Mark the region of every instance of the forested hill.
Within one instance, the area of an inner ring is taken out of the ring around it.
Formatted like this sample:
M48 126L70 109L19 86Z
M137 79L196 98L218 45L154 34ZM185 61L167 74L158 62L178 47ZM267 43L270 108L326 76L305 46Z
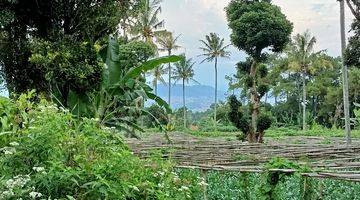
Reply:
M194 111L203 111L209 108L214 102L214 88L210 86L202 85L195 85L191 86L186 86L185 90L186 98L186 107ZM172 108L178 108L182 107L182 85L178 84L172 86L172 100L171 104ZM167 85L159 84L158 87L158 95L162 98L167 101L168 97L168 89ZM218 91L218 101L222 101L226 99L226 92L222 91Z

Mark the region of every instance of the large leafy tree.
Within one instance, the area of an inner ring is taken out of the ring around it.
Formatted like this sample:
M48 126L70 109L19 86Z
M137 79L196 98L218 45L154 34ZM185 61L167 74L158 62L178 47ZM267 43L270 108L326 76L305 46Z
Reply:
M186 98L185 91L185 83L189 83L190 81L198 83L194 78L194 71L193 67L195 64L191 59L185 60L187 59L184 59L180 61L176 63L175 62L175 67L173 71L174 76L172 77L175 81L175 83L178 81L182 81L183 99L183 116L184 128L186 128L187 127L186 122L186 107L185 96Z
M281 52L290 40L290 35L292 31L292 24L287 20L285 15L281 12L280 8L270 3L270 0L257 0L253 1L243 0L232 0L226 9L227 17L231 31L232 29L231 40L234 46L244 51L250 56L249 60L251 64L249 67L246 63L241 66L248 67L247 71L248 77L248 85L250 89L251 115L251 129L247 132L249 142L261 142L265 131L268 126L261 126L265 125L264 121L269 121L262 117L259 118L260 106L260 99L266 90L266 86L257 82L258 73L261 71L258 67L260 63L264 61L266 57L264 50L266 49L273 52ZM258 131L258 125L262 127Z
M91 89L86 86L90 85L93 87L95 79L93 78L99 74L101 68L97 62L96 52L93 47L96 41L100 40L109 34L115 31L119 22L124 16L123 14L132 7L133 1L127 0L106 0L102 1L92 0L70 0L58 1L36 0L20 0L16 1L0 0L0 43L1 47L0 60L9 92L22 92L33 88L48 93L50 89L49 79L55 80L55 77L49 77L52 73L48 73L51 67L44 71L44 67L47 63L40 64L28 62L35 47L41 49L47 45L47 49L53 49L48 51L48 57L57 56L57 62L66 63L72 61L73 65L67 65L67 76L62 78L61 82L66 82L60 85L65 88L73 84L72 80L82 79L79 88ZM78 68L80 64L85 73L80 72ZM55 54L50 54L50 52L57 52L61 55Z
M227 58L230 56L230 52L227 50L230 45L226 45L223 38L221 38L215 33L209 33L211 34L205 36L205 40L200 40L203 46L199 48L204 52L199 56L203 56L206 58L201 62L214 62L215 68L214 67L215 73L215 96L214 101L215 105L214 110L214 123L215 129L216 131L217 118L216 120L217 112L217 91L218 63L218 59L221 58Z
M156 39L159 46L158 50L164 52L165 52L170 56L174 50L177 50L181 47L177 44L178 38L179 40L180 35L179 35L175 37L173 33L168 31L163 31L158 34ZM172 80L171 74L172 72L171 67L171 63L169 63L168 66L168 104L171 105L171 78Z

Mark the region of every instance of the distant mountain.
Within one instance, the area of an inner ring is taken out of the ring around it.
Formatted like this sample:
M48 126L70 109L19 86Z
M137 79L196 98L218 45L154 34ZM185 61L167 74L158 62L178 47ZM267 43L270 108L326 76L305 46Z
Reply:
M204 111L208 109L214 102L214 88L210 86L202 85L194 85L185 87L186 101L186 105L190 110L197 111ZM172 94L171 95L171 107L175 109L181 108L183 103L182 100L182 85L177 84L172 86L171 90ZM161 84L158 87L158 96L167 101L168 97L168 86ZM222 91L218 91L218 101L224 101L226 98L226 92Z

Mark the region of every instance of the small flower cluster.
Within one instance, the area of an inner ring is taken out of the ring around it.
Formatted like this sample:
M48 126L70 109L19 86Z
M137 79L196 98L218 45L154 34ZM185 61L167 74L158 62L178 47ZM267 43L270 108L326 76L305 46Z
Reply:
M6 199L11 197L15 195L14 190L14 189L19 188L23 188L30 180L30 176L28 175L18 175L6 181L5 184L6 190L1 192L0 193L0 199Z
M12 155L16 153L16 148L14 148L20 145L18 142L12 142L8 144L10 145L8 148L8 146L1 148L0 147L0 152L4 153L6 155Z
M4 153L6 155L11 155L15 153L16 153L16 151L15 147L2 147L4 148L0 148L0 152Z
M39 198L43 196L41 193L37 192L33 192L35 191L31 192L30 191L29 196L33 199Z
M32 169L36 172L44 174L46 174L45 168L43 167L33 167Z
M208 182L207 184L205 178L201 177L198 177L198 178L200 182L197 184L202 187L206 187L208 184Z

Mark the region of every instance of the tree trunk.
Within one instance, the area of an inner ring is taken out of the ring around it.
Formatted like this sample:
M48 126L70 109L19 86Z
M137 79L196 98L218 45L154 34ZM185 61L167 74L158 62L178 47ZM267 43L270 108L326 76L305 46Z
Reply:
M343 98L344 104L345 124L345 129L346 139L347 145L351 144L351 129L350 125L349 96L348 73L347 67L345 64L344 60L344 56L346 48L345 24L345 15L344 0L340 0L340 16L341 36L342 57L342 69L343 89Z
M171 109L171 65L172 64L168 63L168 104ZM172 118L171 114L168 114L168 123L171 124L171 118ZM171 50L168 50L168 54L170 57L171 53Z
M214 114L214 126L216 132L217 130L217 56L215 59L215 99Z
M168 63L168 103L171 108L171 65L172 64ZM171 50L169 50L168 53L169 57L171 54Z
M253 81L253 83L250 94L251 96L252 112L252 116L251 125L252 129L250 132L249 142L257 142L257 122L259 111L259 97L257 93L256 82L256 74L257 62L255 61L254 60L251 67L250 76L252 77Z
M155 76L153 83L154 91L157 96L157 88L158 90L157 86L158 84L157 83L157 79ZM157 68L156 70L158 70Z
M182 90L183 88L183 118L184 128L185 130L187 126L186 125L186 110L185 95L185 81L184 79L182 80L183 86Z
M307 99L306 94L306 85L305 72L303 72L302 75L303 92L302 110L303 117L302 122L302 129L305 130L306 130L307 125L306 124L306 97Z

